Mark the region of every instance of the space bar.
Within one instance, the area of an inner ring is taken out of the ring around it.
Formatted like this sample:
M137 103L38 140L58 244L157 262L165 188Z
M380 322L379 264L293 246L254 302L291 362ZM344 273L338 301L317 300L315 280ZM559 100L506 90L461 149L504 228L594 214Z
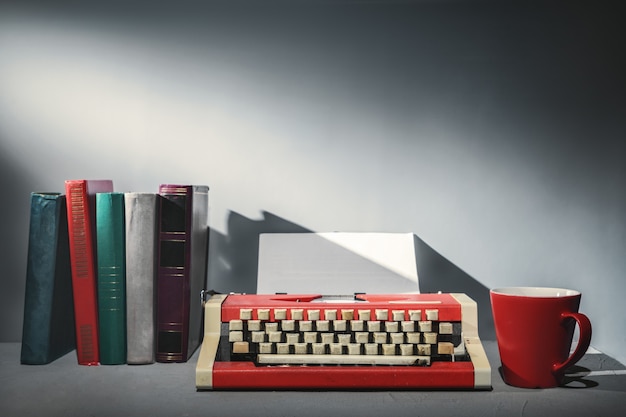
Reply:
M380 355L334 355L326 354L322 355L308 354L258 354L257 359L258 364L279 365L299 364L302 365L308 364L315 365L408 365L430 365L430 356L402 356Z

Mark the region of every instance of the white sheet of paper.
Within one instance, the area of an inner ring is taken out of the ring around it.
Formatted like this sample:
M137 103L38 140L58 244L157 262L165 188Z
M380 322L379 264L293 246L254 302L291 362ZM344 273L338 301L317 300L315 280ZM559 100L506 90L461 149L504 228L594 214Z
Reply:
M355 233L332 232L328 233L266 233L260 235L257 294L271 294L279 292L297 294L351 295L357 292L376 294L403 293L419 293L419 287L415 247L415 235L411 233Z

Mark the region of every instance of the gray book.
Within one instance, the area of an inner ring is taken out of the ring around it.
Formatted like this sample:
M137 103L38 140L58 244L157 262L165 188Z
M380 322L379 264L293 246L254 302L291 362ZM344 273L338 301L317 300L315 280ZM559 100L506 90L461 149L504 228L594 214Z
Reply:
M126 285L127 307L127 364L149 364L155 362L155 327L156 271L157 249L156 244L158 213L157 197L156 193L145 193L129 192L125 194L126 240Z

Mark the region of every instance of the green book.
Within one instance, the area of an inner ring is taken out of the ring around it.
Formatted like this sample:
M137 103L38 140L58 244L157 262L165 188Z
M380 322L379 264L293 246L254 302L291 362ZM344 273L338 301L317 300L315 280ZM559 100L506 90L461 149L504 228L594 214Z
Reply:
M67 221L65 196L59 193L31 193L29 238L27 264L23 329L20 362L24 364L35 365L46 364L75 349L74 315Z
M96 193L96 230L97 266L98 316L100 363L104 365L126 364L126 293L125 270L125 222L124 193L118 192Z

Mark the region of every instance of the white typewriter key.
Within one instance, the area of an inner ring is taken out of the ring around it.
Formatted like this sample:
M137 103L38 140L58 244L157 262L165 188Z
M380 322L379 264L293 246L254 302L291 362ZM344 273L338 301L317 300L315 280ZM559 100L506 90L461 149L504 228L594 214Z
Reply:
M299 322L299 329L301 332L305 332L312 331L313 329L312 322L308 320L303 320Z
M399 327L398 322L392 321L387 321L389 322L385 322L385 331L390 333L394 333L398 332Z
M259 320L249 320L247 324L248 324L248 331L260 331L261 329L261 321Z
M348 345L348 354L351 355L360 355L361 353L361 348L362 344L360 343L352 343Z
M294 331L295 329L295 321L293 320L288 320L286 319L281 321L281 329L284 331Z
M453 327L452 323L448 322L440 322L439 325L439 333L442 334L453 334Z
M318 310L308 310L308 320L312 320L311 321L320 319L320 311Z
M265 325L265 329L266 333L274 332L278 330L278 323L274 322L266 322Z
M275 309L274 312L274 319L277 320L285 320L287 317L286 309L282 308L278 309Z
M243 332L241 331L230 331L229 334L229 342L238 342L243 341Z
M243 324L242 320L238 320L237 319L233 320L230 320L229 323L229 331L243 330Z
M404 310L392 310L392 320L395 321L402 321L405 319L405 315Z
M347 330L346 320L334 320L333 323L333 327L334 331L338 332L342 332Z
M295 345L295 344L300 342L300 334L298 333L287 333L286 336L286 343L291 345Z
M272 349L273 343L265 342L259 344L259 353L265 354L269 354L272 353Z
M438 315L439 311L436 309L426 309L425 312L427 321L428 320L435 321L439 320Z
M364 328L363 321L359 320L351 320L350 323L350 327L353 332L363 331Z
M324 310L324 318L327 320L336 320L337 318L337 310L331 309L327 310Z
M277 343L276 346L277 354L289 354L289 344L285 343Z
M416 345L417 349L417 354L419 355L423 355L427 356L431 355L431 345L429 344L418 344Z
M368 355L378 355L378 347L379 345L375 343L368 343L364 345L365 347L365 354Z
M371 314L370 310L369 309L367 310L358 310L358 316L359 320L366 321L370 320Z
M367 332L355 332L355 342L358 343L367 343L369 340L369 333Z
M381 328L380 323L382 322L378 321L368 321L367 323L367 327L369 332L376 332L380 331Z
M237 342L234 342L232 352L236 354L238 353L240 354L244 354L249 353L249 343L246 341L241 341Z
M318 333L317 332L313 332L307 331L309 332L304 332L303 337L305 338L302 340L306 343L316 343L317 341L317 337Z
M415 322L413 321L403 321L401 324L402 331L405 332L414 332L415 330Z
M294 345L294 350L295 354L307 354L307 348L308 344L306 343L298 343Z
M382 344L387 343L387 333L385 332L374 332L373 335L373 340L375 343Z
M379 355L375 354L369 355L335 355L321 354L315 355L311 354L303 355L297 355L289 354L285 355L267 354L258 354L257 359L259 364L267 364L286 365L291 364L304 365L308 364L315 365L324 365L329 364L336 365L340 364L347 365L416 365L426 366L430 364L430 357L426 356L421 356Z
M454 354L454 345L450 342L439 342L437 346L437 350L438 354L443 355L450 355Z
M389 334L390 338L390 342L396 344L400 344L404 343L404 334L402 333L391 333Z
M407 332L406 335L406 339L407 343L410 343L415 344L420 343L421 339L420 337L420 333L416 332Z
M252 309L246 308L244 309L240 309L240 319L243 320L248 320L252 319Z
M383 355L395 355L396 353L396 345L394 344L382 344L382 349Z
M414 354L414 345L412 344L401 344L400 347L400 352L402 356L410 356Z
M259 320L269 320L270 318L270 310L268 309L265 308L261 309L257 309L257 316Z
M330 349L330 354L335 355L341 355L343 352L343 347L341 344L337 343L332 343L329 345Z
M351 342L351 335L349 334L337 334L337 340L339 344L346 346Z
M431 360L430 356L418 356L416 362L414 363L420 366L428 366L431 364Z
M417 321L421 320L421 310L409 310L409 319L413 321Z
M353 320L354 318L354 313L352 309L342 309L341 312L341 318L344 320Z
M326 345L322 343L312 343L312 354L316 355L325 354L326 350L325 347Z
M388 319L388 310L386 309L377 309L376 308L375 313L376 320L383 321L389 320Z
M271 342L281 342L282 338L282 332L280 331L272 331L268 333L268 341Z
M296 320L303 320L303 310L301 309L291 309L291 319Z
M437 342L437 333L430 332L428 333L424 333L424 343L432 344L436 344Z
M419 321L418 323L419 331L422 332L431 332L432 330L432 322L430 321Z
M266 333L263 331L255 331L251 333L251 339L253 343L261 343L266 341Z
M331 323L327 320L318 320L316 323L316 330L321 332L325 332L329 331L330 327L329 323Z
M334 343L334 333L321 333L320 335L321 339L321 343L328 344Z

